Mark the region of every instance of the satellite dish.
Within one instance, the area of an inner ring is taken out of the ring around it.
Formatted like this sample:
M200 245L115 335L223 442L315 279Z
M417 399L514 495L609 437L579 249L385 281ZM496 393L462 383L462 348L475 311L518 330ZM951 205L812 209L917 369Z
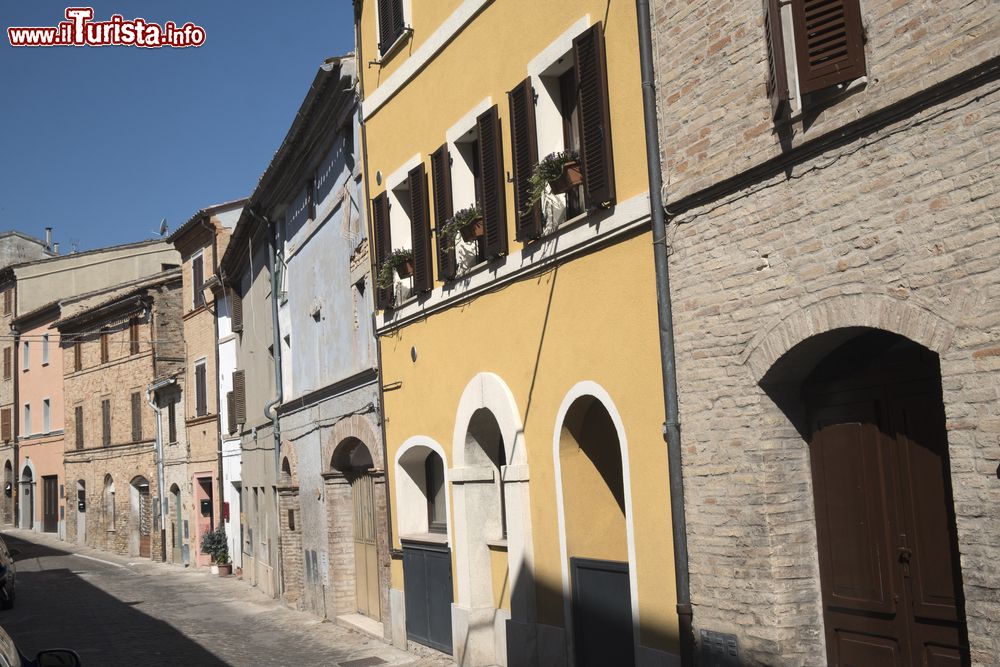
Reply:
M159 229L159 233L161 237L165 236L168 230L168 224L165 218L161 220Z

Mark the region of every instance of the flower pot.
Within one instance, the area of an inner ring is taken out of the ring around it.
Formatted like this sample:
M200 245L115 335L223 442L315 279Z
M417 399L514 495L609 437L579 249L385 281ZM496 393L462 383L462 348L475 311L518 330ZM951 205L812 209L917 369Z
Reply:
M579 161L571 161L563 164L561 175L550 182L550 188L553 194L563 194L576 187L582 184L583 180Z
M211 573L217 575L219 574L219 566L216 564L211 564L210 569Z
M482 237L485 233L484 222L482 216L478 216L470 221L460 228L460 232L463 239L466 243L471 242L478 238Z
M220 576L228 576L232 574L232 566L231 562L226 564L220 564L217 566L218 572Z
M401 280L411 277L414 272L413 260L407 260L395 267L397 274Z

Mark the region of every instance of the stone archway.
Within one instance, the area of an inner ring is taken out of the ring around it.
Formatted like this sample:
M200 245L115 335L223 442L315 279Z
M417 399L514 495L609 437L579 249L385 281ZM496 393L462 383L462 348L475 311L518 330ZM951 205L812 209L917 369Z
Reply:
M278 501L278 518L281 549L282 598L286 604L298 609L302 607L303 587L303 554L301 528L301 513L299 501L298 469L294 444L285 441L281 449L281 458L277 489Z
M152 524L152 512L149 480L140 475L131 480L129 487L128 554L146 558L151 558Z
M405 632L400 630L395 638L389 604L390 570L386 478L380 437L371 421L362 415L354 415L335 424L323 447L324 463L324 490L328 528L330 571L337 592L334 602L335 616L359 614L382 623L382 634L385 639L405 643Z

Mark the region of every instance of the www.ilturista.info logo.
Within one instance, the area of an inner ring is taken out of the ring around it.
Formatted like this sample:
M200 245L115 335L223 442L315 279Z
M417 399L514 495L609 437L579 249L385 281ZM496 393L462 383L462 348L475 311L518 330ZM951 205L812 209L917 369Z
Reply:
M92 7L70 7L65 10L66 21L62 21L55 27L9 27L7 31L10 45L16 47L69 46L132 46L144 48L159 48L164 47L181 48L202 46L206 39L206 32L204 28L189 22L179 27L173 20L160 25L148 22L142 18L127 20L121 15L115 14L107 21L93 21L94 11Z

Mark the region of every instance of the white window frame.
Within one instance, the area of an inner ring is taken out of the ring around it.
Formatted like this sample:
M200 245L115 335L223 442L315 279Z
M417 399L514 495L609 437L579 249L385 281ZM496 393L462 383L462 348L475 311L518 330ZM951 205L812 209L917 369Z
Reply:
M373 3L375 10L375 41L378 58L379 63L392 57L400 46L409 38L413 31L412 24L412 5L411 0L402 0L401 4L404 18L403 23L404 27L397 39L383 51L378 48L381 32L381 18L379 14L378 6L377 2Z
M474 173L469 161L472 157L470 149L463 147L478 139L477 118L492 107L494 103L490 96L479 102L446 131L446 140L451 158L450 172L452 191L452 210L456 212L476 204ZM476 241L466 242L458 234L455 241L456 278L468 273L477 266L486 262L478 262L478 245ZM445 221L438 221L439 225Z
M51 432L51 403L50 398L45 398L43 401L43 417L42 432L47 433Z
M390 251L401 249L413 249L408 181L410 171L422 163L422 155L418 153L412 157L383 180L386 186L385 190L389 205L389 220L391 243ZM402 280L394 273L393 279L394 283L395 303L399 303L413 295L413 277Z
M30 368L30 346L29 341L23 341L22 344L23 351L22 362L22 371L28 371Z
M50 339L49 334L43 334L42 341L42 366L47 366L49 363L49 345Z
M24 429L24 435L29 437L32 433L31 428L31 407L30 403L25 403L23 411L24 417L23 421Z

